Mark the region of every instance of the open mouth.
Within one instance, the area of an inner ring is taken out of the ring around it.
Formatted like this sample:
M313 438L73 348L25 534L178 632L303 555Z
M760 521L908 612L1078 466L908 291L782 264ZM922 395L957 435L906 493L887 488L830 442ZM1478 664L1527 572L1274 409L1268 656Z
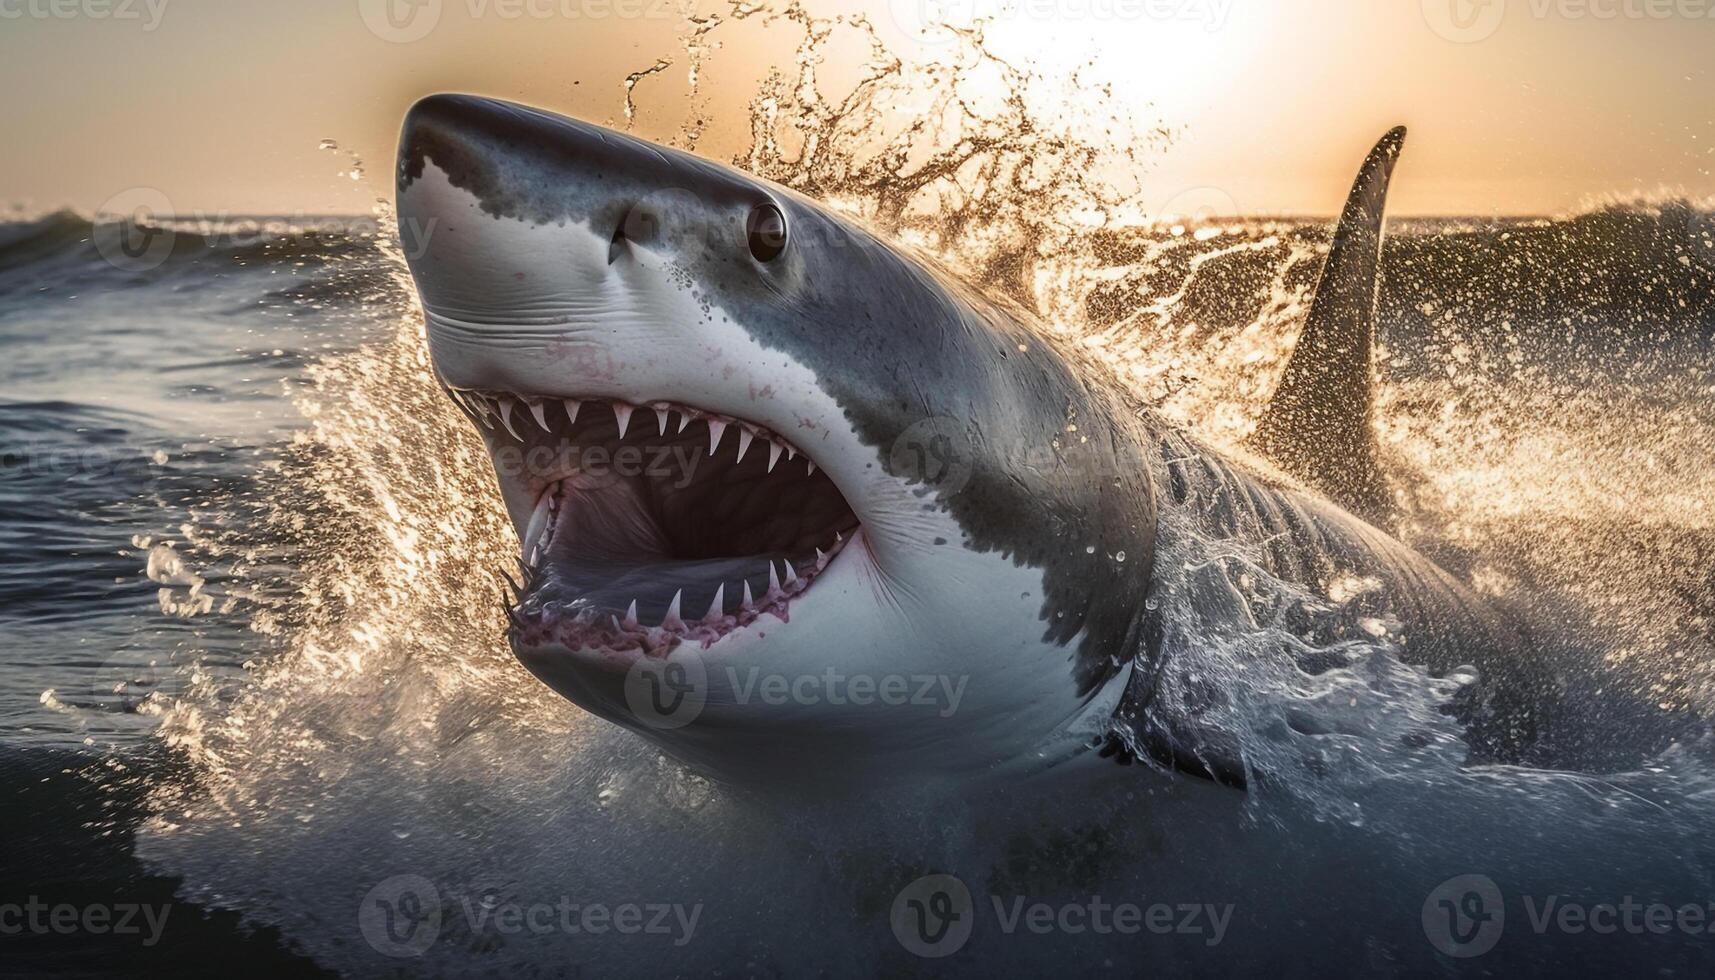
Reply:
M812 459L775 433L747 421L667 402L636 405L611 400L448 389L453 398L485 434L501 480L511 495L535 502L521 537L523 579L507 609L515 645L663 655L684 641L706 645L767 615L787 620L789 604L813 582L858 531L858 519L836 486Z

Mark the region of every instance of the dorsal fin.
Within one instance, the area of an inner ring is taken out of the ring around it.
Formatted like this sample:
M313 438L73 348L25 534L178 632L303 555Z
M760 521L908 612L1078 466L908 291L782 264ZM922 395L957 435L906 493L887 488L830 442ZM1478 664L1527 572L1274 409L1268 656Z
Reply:
M1376 442L1371 420L1373 349L1385 202L1389 181L1407 131L1402 126L1389 131L1368 155L1345 204L1305 326L1276 391L1250 442L1287 471L1372 523L1384 523L1390 509L1388 493L1376 461Z

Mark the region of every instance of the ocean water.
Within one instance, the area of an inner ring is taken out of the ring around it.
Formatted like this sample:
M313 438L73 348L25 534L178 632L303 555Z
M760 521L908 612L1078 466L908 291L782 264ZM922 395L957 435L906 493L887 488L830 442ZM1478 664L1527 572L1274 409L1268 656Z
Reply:
M1601 774L1464 766L1458 733L1441 710L1458 685L1401 665L1383 638L1334 643L1315 677L1282 667L1270 649L1308 642L1266 612L1313 601L1197 533L1194 515L1164 508L1160 592L1172 670L1229 695L1218 718L1253 770L1246 793L1140 765L1096 763L1052 779L997 785L737 789L713 783L566 703L526 674L505 649L496 575L517 551L478 439L434 387L414 296L386 213L316 222L232 219L137 228L60 212L0 224L0 701L0 930L26 905L152 909L160 929L0 932L0 972L123 975L743 976L994 975L1326 976L1707 975L1715 957L1715 748L1705 722L1715 707L1715 215L1705 203L1653 198L1597 202L1557 217L1393 221L1384 262L1378 427L1407 542L1524 615L1614 685L1690 720L1669 745L1620 718L1596 721L1618 753L1646 760ZM982 288L1036 308L1061 340L1086 348L1096 370L1213 446L1234 446L1256 421L1302 325L1329 231L1326 221L1222 217L1217 188L1187 196L1182 216L1143 220L1127 182L1171 136L988 53L979 33L958 35L938 62L907 65L877 47L850 92L823 94L817 66L838 33L796 10L798 73L770 79L754 103L744 168L808 193L942 259ZM697 68L717 56L722 20L709 18L684 38L695 107ZM652 93L627 83L626 119ZM696 149L702 120L672 138ZM747 4L727 24L769 12Z
M273 973L492 975L1234 974L1471 975L1605 970L1702 977L1715 959L1715 772L1708 738L1683 738L1636 770L1598 775L1462 766L1439 683L1360 643L1315 682L1269 674L1254 653L1274 629L1210 606L1211 587L1239 580L1184 534L1160 560L1188 569L1162 592L1184 641L1174 658L1231 685L1234 727L1263 778L1246 794L1142 766L1097 765L1066 781L1001 788L922 787L844 797L734 790L713 784L549 694L509 658L491 575L514 551L477 441L430 384L417 313L383 215L328 223L163 230L169 245L141 259L113 250L115 230L63 212L0 228L0 508L7 561L0 575L0 763L9 787L3 902L170 903L161 938L91 934L5 936L7 969L131 973L230 967ZM1715 630L1715 231L1708 211L1670 201L1607 206L1546 220L1396 222L1386 258L1381 422L1390 473L1410 506L1403 535L1466 578L1556 624L1662 703L1706 716ZM1212 443L1239 437L1264 398L1303 313L1327 229L1319 221L1211 220L1110 231L1080 253L1085 287L1061 289L1052 262L1030 288L1126 383ZM930 874L954 874L969 894L969 932L944 959L919 956L892 928L903 890ZM1447 908L1505 913L1458 921L1484 948L1445 945ZM428 916L411 935L376 917L382 908ZM1137 909L1133 930L1118 929L1102 904ZM628 907L653 928L615 928Z

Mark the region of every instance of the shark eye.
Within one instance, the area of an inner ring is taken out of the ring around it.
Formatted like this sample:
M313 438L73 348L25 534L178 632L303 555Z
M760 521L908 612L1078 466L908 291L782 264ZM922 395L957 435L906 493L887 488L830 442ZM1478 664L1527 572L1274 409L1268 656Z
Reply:
M752 210L747 220L747 239L750 252L757 261L766 263L774 259L784 251L787 241L787 230L784 216L774 204L760 204Z

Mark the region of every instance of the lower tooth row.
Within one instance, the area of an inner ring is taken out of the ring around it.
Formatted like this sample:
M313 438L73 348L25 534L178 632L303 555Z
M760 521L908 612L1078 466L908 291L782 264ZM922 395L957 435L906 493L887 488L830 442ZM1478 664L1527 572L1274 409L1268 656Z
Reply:
M682 612L683 589L676 591L658 627L669 631L683 629L699 623L715 624L748 608L755 612L758 602L749 583L747 579L741 583L742 590L740 607L732 613L725 612L725 583L719 585L708 609L701 620L685 621ZM790 589L802 580L789 561L781 560L780 565L785 569L783 574L776 569L774 561L768 561L768 591L761 597L765 604L773 599L791 594ZM641 629L637 602L633 599L623 617L613 617L620 627L629 630ZM817 570L823 569L831 558L818 549Z

